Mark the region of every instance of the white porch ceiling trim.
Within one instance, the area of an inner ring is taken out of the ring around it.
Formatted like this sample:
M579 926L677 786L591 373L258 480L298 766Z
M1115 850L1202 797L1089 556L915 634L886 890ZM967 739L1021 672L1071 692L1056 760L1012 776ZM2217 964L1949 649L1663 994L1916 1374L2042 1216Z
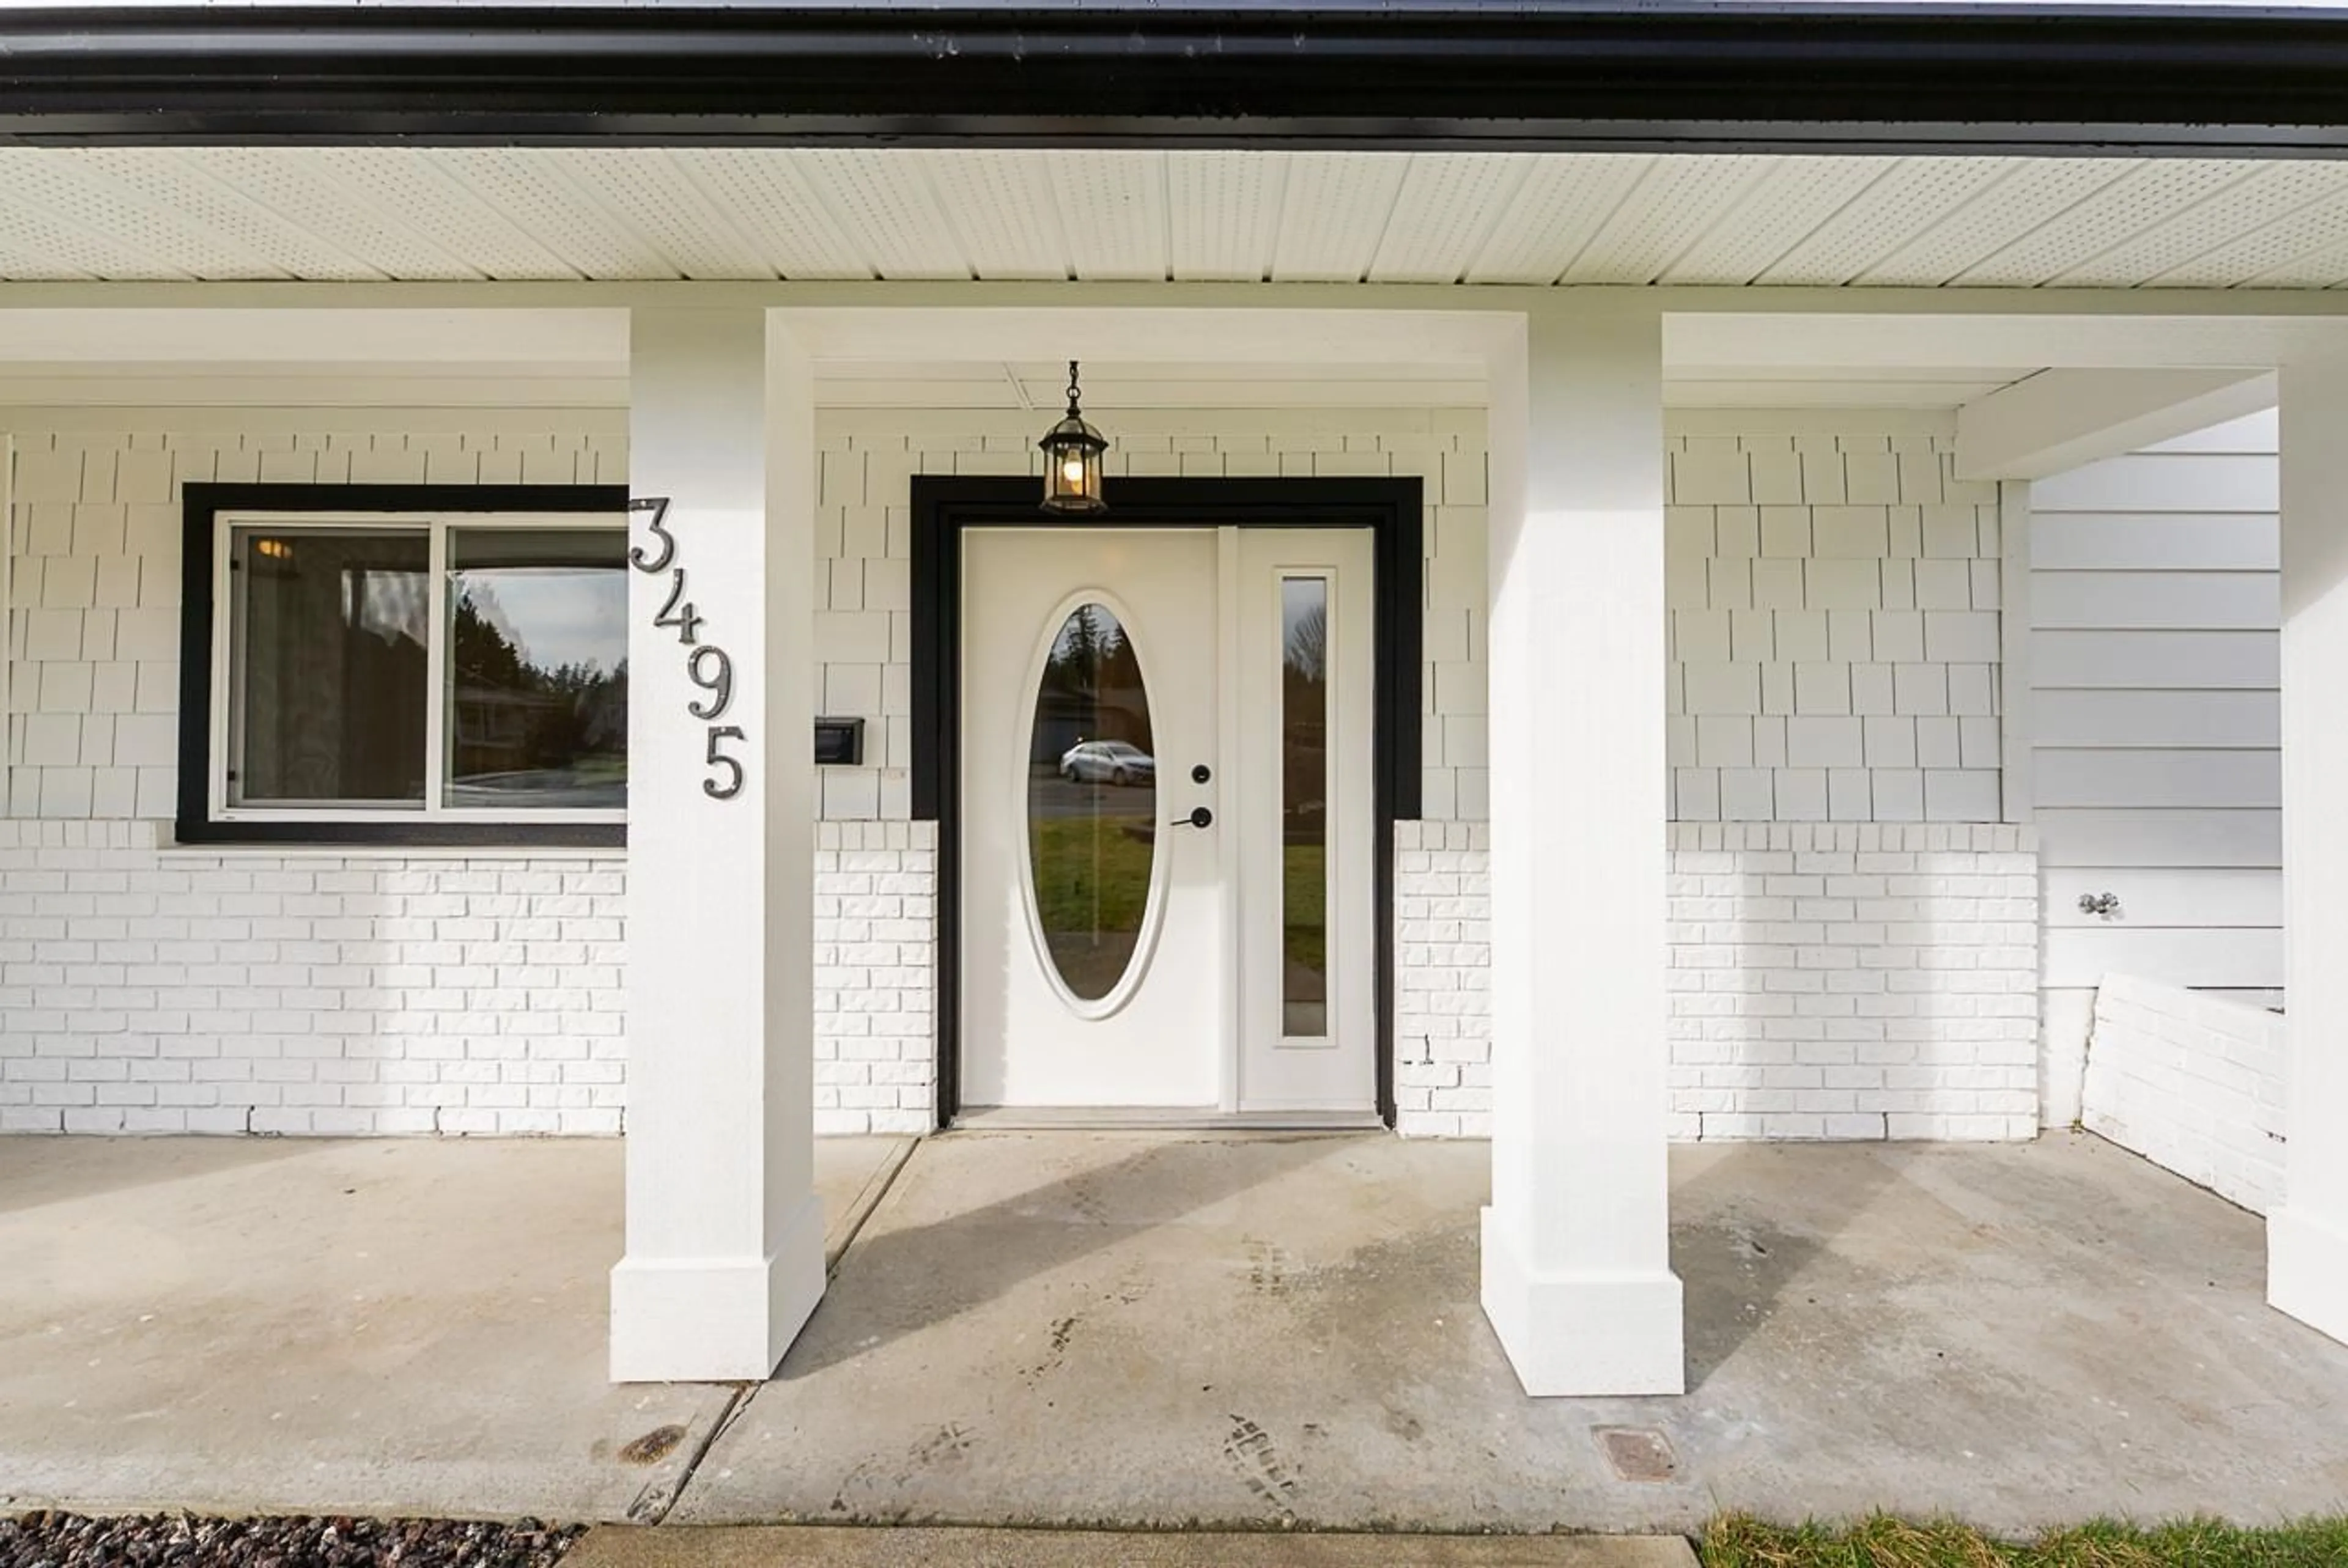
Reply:
M1666 404L1678 408L1952 409L1990 401L2053 370L2092 373L2119 417L2241 384L2281 364L2348 350L2348 294L1882 291L1859 298L1843 291L1375 288L1342 285L656 284L0 284L0 403L23 406L620 406L625 402L630 308L762 307L777 311L818 364L819 399L829 407L1032 410L1056 403L1067 357L1085 360L1089 404L1101 409L1481 406L1493 354L1535 313L1592 323L1643 314L1663 333ZM2034 442L2078 407L2014 416L2011 441ZM2000 469L2026 457L1987 447Z
M889 280L1291 282L1978 288L2323 289L2348 283L2348 161L1479 153L719 149L317 148L0 149L0 280Z
M1956 466L1960 478L2034 480L2275 406L2279 396L2273 374L2248 376L2224 370L2110 370L2050 369L1964 405L1958 414Z

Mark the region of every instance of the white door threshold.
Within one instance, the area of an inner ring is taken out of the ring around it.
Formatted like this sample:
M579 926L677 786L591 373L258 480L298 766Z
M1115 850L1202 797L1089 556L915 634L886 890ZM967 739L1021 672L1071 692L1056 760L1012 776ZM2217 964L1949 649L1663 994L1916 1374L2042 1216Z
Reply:
M977 1131L1133 1130L1360 1132L1386 1130L1375 1112L1322 1111L1225 1112L1210 1107L977 1107L963 1109L953 1123L954 1129Z

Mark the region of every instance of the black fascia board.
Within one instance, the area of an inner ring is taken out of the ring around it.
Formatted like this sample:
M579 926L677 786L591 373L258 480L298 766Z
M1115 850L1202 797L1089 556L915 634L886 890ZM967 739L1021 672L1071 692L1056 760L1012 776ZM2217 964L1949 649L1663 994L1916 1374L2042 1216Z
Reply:
M1114 3L920 6L498 5L33 6L0 8L0 142L23 145L895 146L1292 148L2338 156L2348 152L2348 17L2295 7L1561 0L1221 6Z

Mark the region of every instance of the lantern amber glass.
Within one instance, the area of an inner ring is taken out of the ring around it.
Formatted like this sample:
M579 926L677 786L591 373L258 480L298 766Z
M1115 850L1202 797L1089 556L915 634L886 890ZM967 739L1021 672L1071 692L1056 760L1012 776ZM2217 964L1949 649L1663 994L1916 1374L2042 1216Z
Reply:
M1042 504L1046 511L1074 514L1097 513L1106 509L1103 493L1102 457L1107 442L1078 415L1063 418L1038 444L1045 456L1045 494Z

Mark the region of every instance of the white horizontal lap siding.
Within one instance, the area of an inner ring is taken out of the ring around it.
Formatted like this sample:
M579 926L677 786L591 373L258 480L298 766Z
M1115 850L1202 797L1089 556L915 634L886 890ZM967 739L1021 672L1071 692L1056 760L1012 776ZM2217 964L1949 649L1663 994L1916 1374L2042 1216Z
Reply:
M2037 482L2032 490L2032 738L2047 931L2045 985L2054 989L2091 987L2115 970L2187 987L2258 989L2281 986L2278 525L2274 416L2269 412ZM2080 896L2116 894L2116 915L2082 914Z

